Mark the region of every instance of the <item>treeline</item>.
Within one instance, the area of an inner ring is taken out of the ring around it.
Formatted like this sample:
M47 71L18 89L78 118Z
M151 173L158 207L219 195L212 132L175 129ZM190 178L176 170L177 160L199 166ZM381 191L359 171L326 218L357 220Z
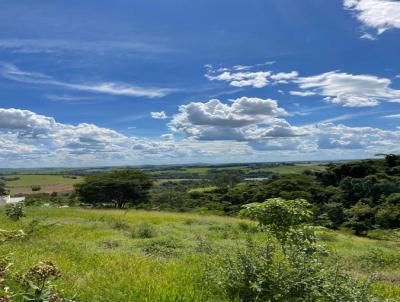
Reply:
M356 234L362 234L369 230L379 228L400 228L400 155L386 155L385 159L369 160L328 165L324 171L305 171L301 174L271 175L268 180L245 182L240 171L227 169L213 172L208 178L195 181L166 182L160 185L155 185L150 174L144 171L129 169L93 174L86 177L84 182L76 185L76 192L67 196L51 196L49 201L71 205L83 205L93 207L109 207L126 208L130 207L151 210L180 211L184 212L191 211L227 215L236 215L243 205L278 197L288 200L303 198L314 206L314 223L331 228L347 227L353 229ZM27 199L27 203L38 203L34 196Z
M167 209L183 211L209 211L231 215L237 213L242 205L254 202L261 202L269 198L280 197L286 199L304 198L313 204L315 214L314 223L332 228L347 227L354 229L357 234L361 234L368 230L376 228L400 228L400 156L394 155L387 155L384 160L369 160L338 164L330 164L325 171L319 172L306 171L302 174L276 175L267 180L259 182L236 182L232 185L228 183L206 190L192 190L184 183L168 183L158 188L153 188L151 201L142 207L149 208ZM209 185L213 185L213 181L209 181Z

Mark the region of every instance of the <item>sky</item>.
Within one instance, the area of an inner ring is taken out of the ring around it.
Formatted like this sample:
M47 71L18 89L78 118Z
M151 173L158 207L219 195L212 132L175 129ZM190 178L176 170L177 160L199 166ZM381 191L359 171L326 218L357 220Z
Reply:
M63 1L59 0L2 0L0 4L0 167L67 167L157 164L215 163L326 160L369 158L381 153L400 153L400 0L204 0L200 1L166 0Z

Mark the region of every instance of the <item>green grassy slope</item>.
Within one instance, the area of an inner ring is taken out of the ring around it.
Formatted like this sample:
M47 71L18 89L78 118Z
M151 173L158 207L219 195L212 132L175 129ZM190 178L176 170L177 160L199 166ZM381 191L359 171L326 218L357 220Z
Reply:
M63 278L59 282L59 286L71 295L77 293L79 301L207 301L224 301L223 297L219 296L204 285L204 268L211 263L210 259L225 255L250 237L259 241L263 240L263 234L254 232L254 223L234 218L188 214L134 211L68 209L58 209L50 208L28 208L26 217L18 222L9 221L0 210L0 229L27 229L30 222L35 219L40 222L30 237L20 242L9 242L0 244L0 254L12 253L15 260L15 268L24 270L41 260L50 259L56 261L63 273ZM382 276L375 286L377 293L390 297L400 299L400 268L398 263L393 260L400 256L400 242L358 238L346 233L320 230L320 237L342 258L345 265L357 276L364 277L376 269Z
M25 186L38 185L61 185L74 184L78 182L80 178L74 179L65 177L58 175L34 175L25 174L21 175L7 175L7 177L19 177L19 179L17 180L11 181L7 181L6 184L9 187Z

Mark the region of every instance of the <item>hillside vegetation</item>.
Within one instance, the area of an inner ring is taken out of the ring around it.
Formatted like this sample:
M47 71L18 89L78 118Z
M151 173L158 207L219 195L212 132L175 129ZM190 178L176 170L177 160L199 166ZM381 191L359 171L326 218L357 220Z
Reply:
M209 275L222 259L226 259L229 254L234 255L237 248L245 246L247 241L251 239L258 244L265 243L265 236L257 230L254 222L235 218L154 212L136 211L65 209L59 209L50 207L28 208L26 217L17 222L10 221L4 215L0 215L1 228L31 230L29 236L22 240L0 243L0 254L11 253L15 260L13 270L24 271L39 261L51 259L58 265L62 273L62 278L56 283L66 296L75 296L78 301L229 301L220 286L209 279ZM397 260L400 255L398 237L394 236L391 240L378 240L356 237L347 233L320 229L317 236L334 252L327 261L326 266L335 265L335 253L340 259L340 263L355 276L361 280L370 276L374 270L378 273L372 289L376 295L394 299L400 299L400 266Z

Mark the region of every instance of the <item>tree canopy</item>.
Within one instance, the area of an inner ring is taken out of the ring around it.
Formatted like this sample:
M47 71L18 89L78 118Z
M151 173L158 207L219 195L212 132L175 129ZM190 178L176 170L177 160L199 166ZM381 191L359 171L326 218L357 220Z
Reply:
M128 204L134 205L144 202L148 199L148 192L152 185L152 181L149 176L149 175L142 171L134 169L125 169L123 170L116 170L106 173L93 174L86 177L82 183L75 185L75 189L78 196L82 202L95 205L112 203L117 208L122 208Z

